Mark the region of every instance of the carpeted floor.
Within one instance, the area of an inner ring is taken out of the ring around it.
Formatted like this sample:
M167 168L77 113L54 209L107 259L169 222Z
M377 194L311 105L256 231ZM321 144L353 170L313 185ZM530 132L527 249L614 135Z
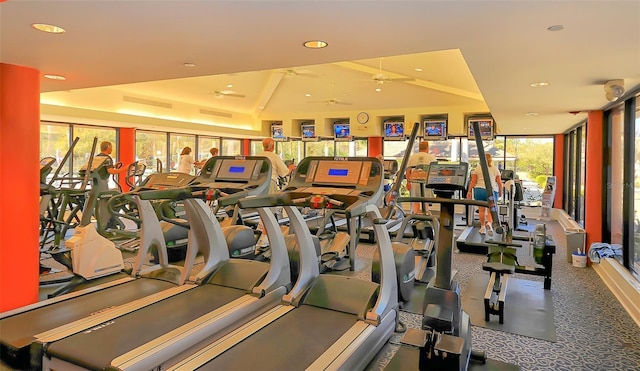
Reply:
M553 297L557 342L552 342L476 326L472 326L473 346L475 350L485 351L489 358L519 365L522 370L549 371L606 370L640 370L640 329L594 271L590 268L575 268L566 261L566 246L563 231L557 222L547 222L548 232L553 236L557 246L557 251L554 257L551 292ZM454 255L454 268L458 270L457 279L460 284L462 293L470 285L473 278L482 272L481 265L485 258L481 255L458 253ZM398 347L401 334L394 334L389 342L382 350L371 366L372 370L382 370L389 361ZM402 312L401 319L410 327L420 328L421 315ZM520 264L531 264L534 259L525 256L529 249L522 249L519 255ZM541 281L543 278L515 273L514 278Z
M554 314L557 342L552 342L476 326L472 326L474 350L486 351L488 358L518 365L523 370L545 371L580 370L640 370L640 329L591 268L576 268L567 263L564 234L557 222L547 222L548 232L553 236L557 246L554 262L551 294L553 298ZM482 255L454 253L454 267L458 272L456 277L463 293L477 275L482 273L481 264L486 259ZM377 246L360 242L356 251L358 276L363 279L370 279L371 259ZM395 333L368 368L381 371L388 363L397 349L402 334ZM401 320L409 327L420 328L421 315L401 312ZM519 263L529 265L533 263L529 248L525 247L519 250ZM543 278L515 273L514 278L539 281ZM530 218L531 223L537 222Z

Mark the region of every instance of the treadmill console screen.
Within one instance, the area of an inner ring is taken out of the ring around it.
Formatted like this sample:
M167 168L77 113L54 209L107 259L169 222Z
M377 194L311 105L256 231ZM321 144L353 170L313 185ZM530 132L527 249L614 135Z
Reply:
M148 179L143 186L146 188L154 188L158 189L165 188L175 188L184 187L190 184L193 180L194 176L188 174L180 173L159 173L157 174L151 174Z
M258 178L262 164L262 161L254 160L246 160L226 159L221 161L215 174L214 178L217 180L247 181Z
M318 161L310 166L312 183L324 184L347 185L355 186L359 184L365 184L367 183L370 170L370 163L355 161L332 161Z
M438 189L465 189L467 181L468 169L468 163L458 163L458 164L434 162L430 164L427 181L427 187Z

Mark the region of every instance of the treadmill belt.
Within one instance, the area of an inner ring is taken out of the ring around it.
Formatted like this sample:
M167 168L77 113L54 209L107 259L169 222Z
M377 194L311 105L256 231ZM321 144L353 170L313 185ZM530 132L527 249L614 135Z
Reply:
M91 369L106 369L115 358L168 332L224 305L244 295L246 291L225 287L205 284L161 301L105 323L90 330L82 332L53 343L48 348L47 355Z
M310 365L354 325L357 321L356 315L306 305L302 305L283 316L209 362L202 366L197 370L278 370L304 370Z
M165 281L141 278L97 291L68 300L62 301L7 318L0 321L0 338L2 345L15 349L19 349L30 345L34 336L43 332L89 316L112 307L124 304L175 286L175 284Z

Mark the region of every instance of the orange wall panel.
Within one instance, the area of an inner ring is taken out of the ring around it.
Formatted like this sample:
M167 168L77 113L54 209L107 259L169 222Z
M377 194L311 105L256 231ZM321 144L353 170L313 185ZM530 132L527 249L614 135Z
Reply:
M0 63L0 312L9 310L38 301L39 271L39 246L38 242L39 202L39 141L40 119L40 73L37 69Z
M602 242L602 232L603 218L602 214L603 206L603 198L602 200L603 189L602 180L605 176L603 166L603 112L601 111L593 111L588 113L586 144L586 153L585 192L585 220L586 244L587 252L592 242Z

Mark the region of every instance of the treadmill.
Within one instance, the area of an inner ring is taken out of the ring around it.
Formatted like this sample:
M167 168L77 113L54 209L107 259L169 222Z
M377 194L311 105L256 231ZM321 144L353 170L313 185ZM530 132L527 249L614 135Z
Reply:
M191 355L174 364L155 365L164 370L248 370L363 369L388 340L394 331L398 315L397 288L394 259L390 239L376 203L382 188L383 179L381 162L374 158L352 158L338 159L323 157L310 157L301 161L287 189L278 194L241 200L240 207L264 207L283 206L289 215L301 248L301 270L299 278L289 294L284 297L280 305L220 339L212 339L209 344L199 344L191 350ZM348 217L363 215L372 220L381 256L381 284L361 280L348 275L320 274L315 250L310 243L311 236L298 210L299 206L343 210Z
M177 198L183 201L190 227L190 243L211 248L210 254L203 269L195 279L196 287L119 316L92 322L90 326L78 327L61 336L40 339L35 346L41 351L43 368L55 370L70 369L151 369L157 360L177 353L170 345L164 344L167 339L182 340L187 344L196 341L198 337L188 337L181 327L188 324L212 334L225 335L221 330L229 331L276 305L290 287L289 261L282 236L272 213L262 209L262 217L273 222L267 225L270 236L275 236L270 263L230 258L224 234L210 207L198 196L223 204L244 197L252 196L254 192L264 192L262 186L271 180L271 165L266 157L213 157L205 165L202 177L184 190L155 191L158 195L182 192Z
M155 212L148 201L139 198L145 191L140 191L128 194L138 205L139 216L143 223L141 245L133 270L133 276L126 275L122 278L39 302L0 314L0 354L3 362L15 369L36 368L31 362L29 348L33 342L67 324L114 311L139 303L152 295L161 296L174 291L184 290L183 285L188 277L192 268L192 263L186 262L183 267L168 264L166 247L162 238L156 236L162 236L160 225ZM194 177L186 174L152 174L147 184L147 189L168 188L177 188L192 181ZM160 263L143 269L143 265L152 246L160 251ZM193 257L198 252L192 251ZM200 246L193 245L194 250Z

